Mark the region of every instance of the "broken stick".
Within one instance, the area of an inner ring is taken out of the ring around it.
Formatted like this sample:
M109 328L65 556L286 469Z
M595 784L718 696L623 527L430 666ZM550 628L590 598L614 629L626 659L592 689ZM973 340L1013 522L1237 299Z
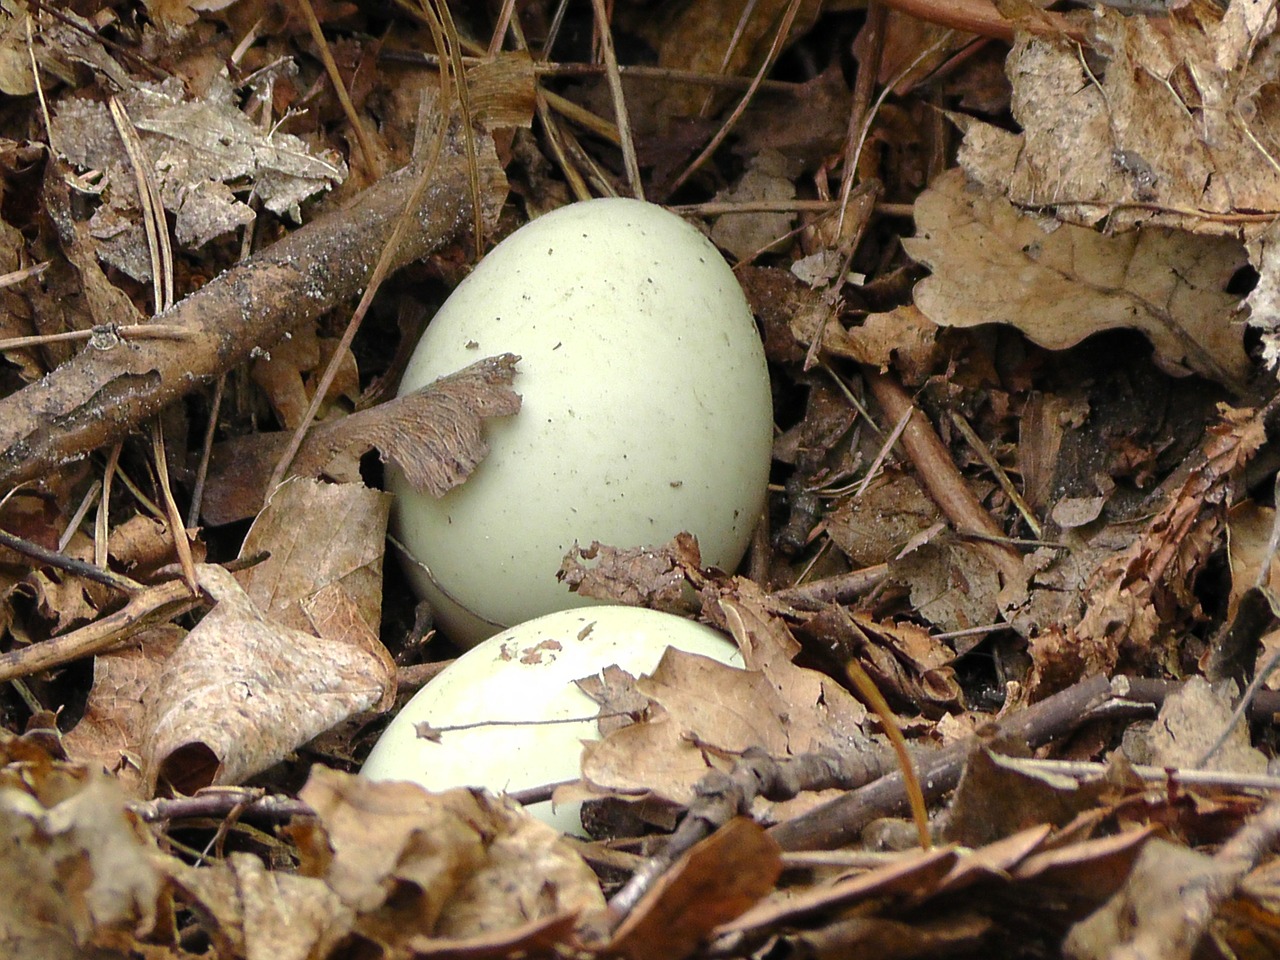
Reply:
M0 491L42 476L128 433L171 403L278 343L286 334L343 303L362 289L420 173L409 167L378 182L345 207L326 214L222 274L154 320L187 332L183 339L131 339L105 351L88 348L44 377L0 401ZM466 161L459 143L442 151L438 170L417 218L395 254L395 269L421 258L461 235L471 220ZM506 197L506 183L489 140L482 143L480 179L485 219L493 224Z

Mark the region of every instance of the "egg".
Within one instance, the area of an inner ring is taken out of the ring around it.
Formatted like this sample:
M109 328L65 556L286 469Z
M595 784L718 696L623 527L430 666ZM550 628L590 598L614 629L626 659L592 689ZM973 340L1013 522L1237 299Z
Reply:
M441 307L416 348L400 387L402 395L490 355L510 352L521 357L514 386L524 402L517 416L486 421L490 453L465 483L438 499L415 492L393 468L387 484L397 498L395 528L416 562L406 564L415 588L434 606L437 622L451 639L467 647L513 623L594 601L571 594L556 576L567 550L596 541L623 549L659 545L685 530L697 536L705 562L729 570L739 563L764 505L772 445L771 391L762 345L744 294L718 250L691 225L657 205L613 197L568 205L526 224L491 250Z
M723 634L689 620L656 611L620 606L597 606L557 612L513 627L469 650L420 690L394 718L366 760L360 775L375 780L406 780L434 791L469 785L507 792L578 778L583 741L599 737L594 719L599 708L574 682L616 664L635 676L653 672L669 646L728 664L742 666L741 653ZM580 833L579 805L543 803L530 805L529 812L563 832ZM439 743L419 736L419 724L439 731Z

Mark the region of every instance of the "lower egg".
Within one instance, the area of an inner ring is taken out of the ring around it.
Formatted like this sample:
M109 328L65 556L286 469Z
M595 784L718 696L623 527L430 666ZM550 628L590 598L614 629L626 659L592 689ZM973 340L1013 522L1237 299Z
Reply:
M469 650L417 693L391 722L366 761L361 775L376 780L406 780L436 791L467 785L505 793L578 778L583 741L599 738L594 718L599 707L574 684L615 664L635 676L653 672L669 647L706 656L725 664L742 666L741 655L733 643L712 629L670 614L621 606L599 606L562 611L521 624ZM580 804L530 804L529 812L563 832L581 834ZM439 732L439 742L419 736L420 728Z

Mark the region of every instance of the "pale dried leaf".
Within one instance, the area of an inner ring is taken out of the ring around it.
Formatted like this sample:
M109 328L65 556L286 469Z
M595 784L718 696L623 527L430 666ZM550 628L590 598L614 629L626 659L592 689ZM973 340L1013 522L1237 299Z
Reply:
M519 928L523 921L542 921L604 907L595 876L559 832L534 819L513 803L463 789L433 795L409 783L368 781L323 768L315 768L300 795L319 815L315 827L293 827L302 854L301 873L322 878L356 914L360 934L388 946L412 942L415 950L427 951L441 937L460 949L469 940Z
M276 489L246 536L239 555L245 558L268 552L270 557L235 576L251 600L273 620L297 630L311 631L315 624L303 606L323 590L337 588L345 593L368 631L376 631L381 621L382 575L386 533L391 497L358 484L329 484L295 477ZM319 633L329 639L346 639L332 634Z
M1170 769L1195 768L1243 774L1261 774L1267 771L1267 756L1252 746L1248 723L1236 723L1223 745L1201 763L1201 758L1227 728L1231 720L1234 706L1229 689L1211 687L1203 677L1192 676L1164 701L1154 724L1144 732L1150 757L1143 762Z
M686 583L685 568L675 540L659 547L618 548L593 541L589 547L583 548L576 544L565 557L557 576L573 592L582 596L671 612L687 612L691 605L685 594ZM694 539L693 550L698 550Z
M181 900L193 906L204 930L221 955L243 957L247 960L307 960L328 955L350 935L355 919L352 911L324 882L279 870L268 870L259 856L235 851L226 859L195 867L173 860L169 861L169 876Z
M1013 86L1012 111L1023 132L1015 135L975 121L961 121L967 132L959 160L971 176L1019 204L1040 207L1053 204L1059 217L1090 225L1105 217L1114 230L1152 222L1202 233L1233 235L1238 227L1224 214L1280 208L1280 139L1276 135L1279 101L1273 96L1274 54L1270 40L1277 19L1266 4L1233 4L1234 13L1219 19L1213 4L1187 4L1177 30L1160 30L1158 17L1125 16L1103 5L1091 25L1096 38L1091 50L1104 61L1091 67L1073 42L1024 34L1010 53L1006 68Z
M1040 220L1023 214L1004 199L988 197L967 183L964 174L955 169L938 178L916 202L917 237L902 242L909 255L927 265L933 273L915 287L915 303L930 320L942 326L968 327L986 323L1010 323L1035 342L1052 349L1065 349L1102 330L1120 328L1140 329L1152 343L1160 360L1171 367L1185 366L1223 383L1237 384L1247 376L1250 367L1242 346L1242 330L1229 318L1239 301L1225 289L1244 260L1243 247L1231 238L1209 238L1156 228L1115 236L1065 224L1048 232Z
M418 391L313 429L295 461L293 471L302 476L317 476L337 453L361 454L376 447L385 459L394 461L414 488L438 497L464 481L487 454L489 446L483 435L483 421L487 417L516 415L520 408L520 396L510 389L519 358L509 353L481 360Z
M163 879L153 863L156 847L148 832L136 830L124 809L125 796L114 779L100 772L87 772L82 783L44 791L56 797L42 802L37 792L9 773L0 785L0 859L6 896L0 899L0 951L5 957L68 960L105 955L89 948L90 944L131 943L134 936L145 936L156 923L162 909ZM27 775L39 782L45 777L37 768Z
M92 685L82 718L62 740L68 755L75 761L100 767L114 774L117 781L134 799L145 799L141 770L145 721L144 693L163 668L165 662L182 641L186 632L174 624L163 624L143 631L132 637L126 647L98 655L94 661Z
M302 201L345 180L347 167L338 157L316 155L301 139L278 131L262 131L236 107L236 94L229 81L216 81L201 100L188 100L180 80L161 83L129 82L120 96L150 158L165 208L176 216L175 235L182 245L194 249L225 232L254 221L253 209L228 190L250 188L271 212L299 220ZM132 169L105 103L84 99L65 99L54 117L50 137L57 148L77 167L107 171L106 203L95 213L89 227L100 240L98 255L141 281L150 279L150 264L137 254L146 249ZM172 0L172 10L185 9L183 0Z
M328 641L283 626L267 618L245 594L231 574L216 566L198 565L201 584L218 602L192 631L148 689L143 775L150 790L162 778L186 793L210 784L237 783L277 762L290 752L347 718L382 701L395 686L394 672L387 672L386 660L348 643Z

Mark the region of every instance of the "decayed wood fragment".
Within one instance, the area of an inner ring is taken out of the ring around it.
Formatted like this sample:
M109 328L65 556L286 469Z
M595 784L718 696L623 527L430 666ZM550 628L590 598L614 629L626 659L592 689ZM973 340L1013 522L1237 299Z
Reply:
M351 204L316 219L208 283L154 320L188 332L183 338L129 340L104 351L88 347L45 377L0 401L0 491L40 477L126 434L172 402L248 360L255 350L269 351L281 338L360 292L414 186L418 171L406 168L361 193ZM426 255L462 235L471 220L466 162L459 145L456 152L447 146L417 217L395 254L394 269ZM481 194L486 222L493 224L505 198L506 183L489 140L481 145Z

